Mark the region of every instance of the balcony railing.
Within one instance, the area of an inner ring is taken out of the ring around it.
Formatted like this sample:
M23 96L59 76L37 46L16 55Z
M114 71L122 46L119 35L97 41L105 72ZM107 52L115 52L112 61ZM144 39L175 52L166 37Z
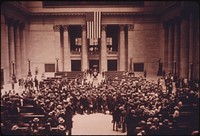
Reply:
M108 54L117 54L119 52L115 51L107 51Z
M71 50L71 54L81 54L81 50Z

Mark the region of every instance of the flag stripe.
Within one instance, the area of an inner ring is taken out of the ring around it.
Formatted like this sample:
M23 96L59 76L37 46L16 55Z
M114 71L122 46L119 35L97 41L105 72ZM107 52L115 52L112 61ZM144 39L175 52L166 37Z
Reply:
M98 24L99 30L98 28L99 31L98 36L99 34L98 38L101 38L101 12L99 12L99 17L98 15L99 21L98 19Z
M96 12L94 12L94 38L96 38Z
M89 37L89 22L87 20L87 27L86 25L87 29L87 40Z
M89 39L93 38L97 39L101 37L101 12L93 12L95 13L90 12L86 14L88 15L86 17L87 25L87 38Z
M91 37L93 40L94 36L94 21L92 21L92 32L91 30L92 34L91 35L93 36Z
M100 32L99 27L99 12L97 12L97 38L101 38L99 36L99 30Z
M95 38L98 38L98 12L95 12L96 16L95 27L96 25L96 34Z
M97 16L96 14L96 28L97 26L96 38L99 38L98 34L99 30L99 26L98 28L99 23L98 18L99 20L99 12L96 12Z

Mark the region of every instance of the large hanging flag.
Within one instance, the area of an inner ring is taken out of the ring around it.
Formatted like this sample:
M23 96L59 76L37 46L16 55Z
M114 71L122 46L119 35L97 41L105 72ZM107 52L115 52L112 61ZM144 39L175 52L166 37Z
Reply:
M87 39L97 39L101 37L101 12L88 12L86 16L87 28Z

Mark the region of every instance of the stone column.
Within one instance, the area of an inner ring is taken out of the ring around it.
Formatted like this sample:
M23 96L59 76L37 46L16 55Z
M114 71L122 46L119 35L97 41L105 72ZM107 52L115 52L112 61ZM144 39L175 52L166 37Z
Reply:
M10 74L10 64L9 53L8 38L8 21L3 14L2 16L1 14L1 68L3 68L4 72L4 84L8 83Z
M82 52L81 67L82 72L83 71L87 69L88 69L88 53L87 42L85 41L87 41L86 37L87 39L86 34L86 26L84 25L82 25Z
M16 54L16 77L21 78L21 57L20 42L20 35L19 22L16 22L15 25L15 40Z
M132 64L133 62L131 60L133 56L133 43L134 45L133 40L133 35L134 25L133 24L129 24L128 27L128 55L127 53L128 57L128 71L130 71L131 69L130 69L132 66L132 69L133 71L133 66L130 65L134 65L129 63L131 62Z
M125 26L124 25L120 25L120 39L119 54L119 71L125 71Z
M60 25L55 25L53 26L54 34L54 41L56 52L56 58L60 59L58 61L59 72L60 71L64 71L63 63L64 65L63 56L63 49L61 45L61 30L62 26Z
M164 30L164 71L167 72L168 68L168 44L169 30L169 26L168 22L164 22L163 24Z
M187 13L188 12L184 12L182 16L181 25L181 35L180 40L181 38L180 45L180 77L185 78L185 77L188 78L189 70L189 19Z
M199 61L200 63L199 58L200 56L198 55L200 54L199 51L200 50L199 47L199 42L200 44L199 37L200 33L199 35L199 28L200 30L199 25L199 9L197 9L195 13L197 14L195 14L196 16L194 18L195 21L194 22L195 29L194 30L194 41L193 46L194 44L193 62L194 62L193 66L194 70L194 74L193 78L199 80Z
M189 65L190 63L189 70L189 79L193 79L193 70L194 72L193 67L193 62L194 64L193 60L193 55L194 49L193 45L194 47L193 41L194 43L194 27L193 16L194 15L190 14L189 23Z
M64 43L64 59L63 57L64 61L64 71L71 71L71 59L70 56L71 58L70 49L70 44L69 35L68 28L69 26L68 25L64 25L63 27L63 31Z
M106 25L102 25L102 30L101 45L101 57L100 62L101 60L100 65L101 63L100 71L105 70L103 71L107 71L107 52L106 37Z
M10 62L9 62L11 67L10 68L10 76L11 78L13 73L12 72L12 62L15 62L15 53L14 38L14 21L13 20L9 20L9 40L8 38L10 50L9 56L10 54L9 58L10 56Z
M172 72L170 73L174 72L173 69L173 53L174 49L173 51L174 43L174 28L173 24L174 26L173 21L170 21L169 29L168 44L168 71Z
M27 60L26 62L27 59L26 54L27 54L26 50L25 39L25 24L23 23L21 24L20 25L20 37L21 51L21 70L22 74L21 72L22 76L24 76L25 77L27 73L27 68L26 64Z
M174 31L175 29L174 36L174 60L176 63L176 74L179 75L180 73L180 18L176 18L175 21L175 26Z

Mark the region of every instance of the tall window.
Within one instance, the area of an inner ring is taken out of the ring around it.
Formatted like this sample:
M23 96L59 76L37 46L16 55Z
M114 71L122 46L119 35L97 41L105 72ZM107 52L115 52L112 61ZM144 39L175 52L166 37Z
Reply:
M81 71L81 60L71 60L71 70L74 71Z
M45 72L55 72L55 64L45 64Z
M107 61L108 67L108 71L117 71L117 60L109 60Z
M118 41L119 27L118 25L108 25L106 28L106 37L107 35L106 41L108 53L109 51L110 53L113 52L117 52L118 50Z
M70 25L69 28L70 42L70 51L73 53L79 53L81 52L82 38L81 39L82 35L82 29L80 25Z
M89 54L92 55L99 54L100 48L98 39L94 39L96 38L92 39L88 39L89 43L89 47L88 45L89 49L88 47L89 51Z

